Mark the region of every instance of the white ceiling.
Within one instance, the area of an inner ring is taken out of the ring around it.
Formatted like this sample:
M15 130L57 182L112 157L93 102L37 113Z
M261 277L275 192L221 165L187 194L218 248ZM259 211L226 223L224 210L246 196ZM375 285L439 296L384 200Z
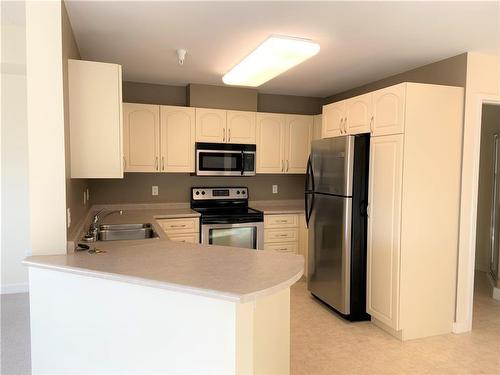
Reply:
M130 81L177 85L196 83L223 85L220 77L271 34L277 34L309 38L321 43L321 50L318 55L259 87L260 92L323 97L432 62L468 51L476 51L500 56L500 2L241 2L168 2L66 1L67 9L77 42L83 59L118 63L122 65L124 80ZM178 66L175 50L179 48L188 49L184 66Z

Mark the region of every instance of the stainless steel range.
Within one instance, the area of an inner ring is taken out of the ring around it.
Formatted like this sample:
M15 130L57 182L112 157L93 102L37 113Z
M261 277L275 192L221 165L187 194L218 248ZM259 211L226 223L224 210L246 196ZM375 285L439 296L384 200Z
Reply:
M257 210L248 207L248 187L193 187L191 190L191 208L201 214L201 240L202 244L229 246L263 250L263 213Z

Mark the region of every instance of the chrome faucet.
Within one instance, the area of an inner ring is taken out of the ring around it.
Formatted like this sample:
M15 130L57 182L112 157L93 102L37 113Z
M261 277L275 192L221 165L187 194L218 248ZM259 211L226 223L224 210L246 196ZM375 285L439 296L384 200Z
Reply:
M87 233L84 238L85 240L92 241L97 241L99 228L99 222L104 218L112 214L117 212L121 215L123 214L123 210L116 210L110 211L101 216L99 215L106 209L101 209L95 214L94 215L92 221L90 225Z

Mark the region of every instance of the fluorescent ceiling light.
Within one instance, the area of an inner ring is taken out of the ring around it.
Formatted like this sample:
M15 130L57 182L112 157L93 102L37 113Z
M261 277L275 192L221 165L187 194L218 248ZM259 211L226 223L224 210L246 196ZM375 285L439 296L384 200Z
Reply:
M319 52L320 48L319 44L307 39L296 38L284 36L272 36L267 39L239 63L223 76L222 80L225 84L256 87L279 75L315 55Z

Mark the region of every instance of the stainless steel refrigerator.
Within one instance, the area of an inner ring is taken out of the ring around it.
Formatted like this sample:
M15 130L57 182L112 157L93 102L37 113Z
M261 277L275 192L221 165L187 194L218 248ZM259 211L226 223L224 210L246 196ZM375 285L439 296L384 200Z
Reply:
M345 318L353 321L370 319L366 311L366 249L369 151L369 135L358 135L324 139L313 141L307 168L305 195L305 213L309 231L308 289L314 296L328 305Z

